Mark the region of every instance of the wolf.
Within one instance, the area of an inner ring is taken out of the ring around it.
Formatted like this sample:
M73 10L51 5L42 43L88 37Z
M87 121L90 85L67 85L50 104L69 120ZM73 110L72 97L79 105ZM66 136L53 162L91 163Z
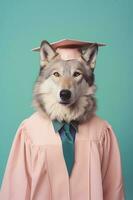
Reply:
M92 200L125 200L120 151L116 135L110 123L94 113L96 109L94 70L97 52L97 44L90 43L85 46L68 47L68 39L67 46L63 39L62 45L58 42L56 47L46 41L42 42L39 48L40 54L40 70L34 85L33 86L33 98L37 111L30 116L25 118L20 124L15 137L8 161L0 193L0 200L30 200L61 200L88 200L88 198ZM21 188L21 195L18 186L18 181ZM80 182L80 186L78 186L77 182ZM71 121L78 122L73 124ZM40 115L44 115L44 118ZM11 183L14 183L12 187Z
M96 62L96 58L98 50L98 45L94 43L86 47L78 48L79 57L71 59L62 59L59 53L59 49L54 49L50 43L46 40L43 40L40 45L40 68L39 73L34 85L33 90L33 98L32 105L43 114L48 116L52 120L56 119L59 121L64 121L68 123L73 120L82 123L90 118L96 112L97 106L97 101L95 95L97 88L95 81L94 69Z

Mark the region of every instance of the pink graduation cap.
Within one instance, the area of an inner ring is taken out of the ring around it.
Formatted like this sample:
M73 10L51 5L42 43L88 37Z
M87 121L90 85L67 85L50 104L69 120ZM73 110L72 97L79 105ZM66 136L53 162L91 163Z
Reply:
M78 48L88 46L91 44L97 44L99 46L106 46L106 44L100 43L95 42L85 41L70 39L64 39L54 42L50 43L51 45L54 49L61 48ZM35 47L37 48L33 48L32 51L40 51L40 47Z
M102 46L106 46L106 44L100 43L95 42L85 41L70 39L63 39L55 42L49 43L47 43L47 45L49 44L53 50L54 51L55 51L60 55L63 60L78 59L80 56L81 58L81 51L79 51L79 49L83 49L82 50L87 48L90 47L90 49L87 53L86 58L87 60L87 56L91 55L91 53L94 48L94 47L98 47L97 48ZM42 42L40 46L40 47L33 48L32 51L36 51L41 53L42 55L41 51L42 47ZM45 59L43 58L44 61L46 58L45 56ZM93 64L92 69L94 66ZM43 41L46 42L48 41Z

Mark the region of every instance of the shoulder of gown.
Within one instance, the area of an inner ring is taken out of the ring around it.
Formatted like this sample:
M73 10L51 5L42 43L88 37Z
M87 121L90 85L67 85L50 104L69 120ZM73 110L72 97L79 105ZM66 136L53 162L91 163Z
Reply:
M34 146L34 145L37 146L45 144L44 137L46 141L48 138L49 140L48 133L48 129L52 130L50 126L48 125L52 125L52 124L48 118L42 115L38 112L35 112L21 122L19 126L18 130L18 134L21 133L20 129L24 130L21 132L23 132L25 139L27 142ZM80 130L82 135L84 134L92 140L94 141L94 140L98 141L103 145L111 143L112 140L116 142L119 147L117 137L113 128L111 124L106 120L99 116L95 114L94 115L91 119L84 123L79 127L81 127Z
M0 189L0 199L3 200L16 200L20 199L20 188L21 190L21 199L29 200L34 188L32 188L32 186L35 182L35 180L39 174L40 173L45 173L45 151L41 151L41 147L37 145L34 145L34 144L31 137L30 138L30 133L29 129L31 128L31 125L34 121L36 117L36 113L34 113L29 117L24 119L19 125L13 140L6 165L5 171L3 177L2 183ZM39 123L40 121L40 117L37 121ZM32 125L32 131L34 126ZM19 185L19 190L18 188Z
M51 121L46 117L48 116L42 115L42 114L38 112L35 112L32 114L24 120L23 121L20 126L22 126L23 131L27 140L33 145L41 145L45 144L44 137L46 141L47 140L49 139L48 134L49 128L52 132L52 125ZM107 138L109 134L115 135L113 136L116 137L113 129L110 123L106 120L95 114L94 114L91 119L90 119L84 123L80 126L80 131L82 135L84 134L92 140L100 141L102 142L106 136Z

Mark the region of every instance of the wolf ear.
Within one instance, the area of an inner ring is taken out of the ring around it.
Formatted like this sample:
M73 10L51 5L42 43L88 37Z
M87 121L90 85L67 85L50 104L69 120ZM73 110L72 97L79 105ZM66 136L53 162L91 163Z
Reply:
M57 53L56 52L48 42L48 41L45 40L41 42L40 49L40 65L43 66L53 58Z
M82 58L86 61L89 67L93 70L94 70L96 62L96 58L98 51L98 45L96 44L91 44L89 47L85 48L84 48L80 51L82 52L81 55L82 53Z

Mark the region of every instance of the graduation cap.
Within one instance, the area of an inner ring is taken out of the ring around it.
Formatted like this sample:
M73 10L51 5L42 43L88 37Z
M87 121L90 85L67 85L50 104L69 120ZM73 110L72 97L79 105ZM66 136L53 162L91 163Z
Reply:
M96 55L98 51L98 47L106 46L106 44L94 42L77 40L71 39L63 39L58 41L50 43L49 43L45 40L41 42L40 47L33 48L32 51L40 52L41 61L40 63L42 67L46 62L51 60L54 57L59 54L63 60L77 59L82 57L90 66L90 67L94 69L96 60Z
M76 47L77 48L88 46L92 44L97 44L99 46L106 46L106 44L93 42L85 41L76 40L70 39L64 39L54 42L50 43L53 48L56 49L60 47L61 48L66 48L64 47L68 48L66 47L72 48ZM35 47L37 48L33 48L32 51L40 51L40 47Z

